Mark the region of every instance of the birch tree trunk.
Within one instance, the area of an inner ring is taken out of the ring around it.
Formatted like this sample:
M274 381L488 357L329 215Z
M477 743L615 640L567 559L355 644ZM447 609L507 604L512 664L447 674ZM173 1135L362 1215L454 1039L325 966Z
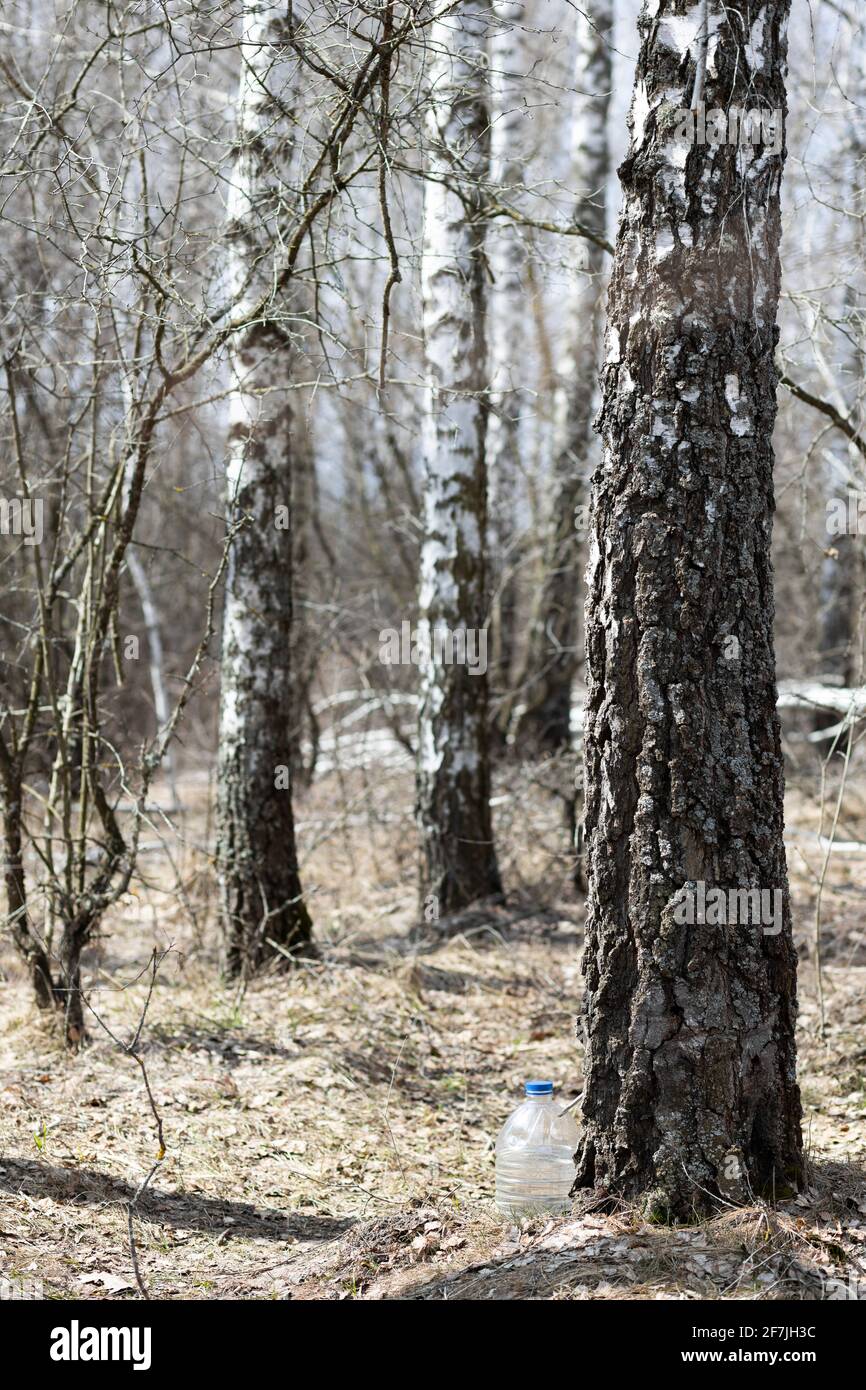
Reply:
M792 1191L802 1174L801 1109L795 1074L796 955L792 939L783 838L783 766L775 701L771 543L781 182L784 157L782 138L753 146L703 144L683 130L681 114L703 87L706 109L766 106L784 120L787 0L710 0L702 44L699 7L647 0L641 14L629 153L620 170L624 197L610 291L608 347L600 418L604 457L594 483L586 621L589 688L585 722L589 904L584 962L585 1088L577 1184L646 1197L646 1211L665 1219L760 1195ZM774 915L752 925L733 892L751 887L773 893ZM726 917L701 910L700 896L724 889Z
M518 484L521 466L521 423L527 414L529 399L524 383L527 365L518 348L526 333L527 303L525 233L516 223L501 218L488 229L488 261L492 282L489 298L489 364L490 402L486 446L489 487L488 531L492 597L491 634L491 666L494 696L508 693L514 648L516 613L517 525ZM493 0L489 46L490 66L490 177L495 195L512 204L524 183L523 140L526 107L520 81L527 71L521 27L525 21L523 0Z
M293 446L291 458L291 536L293 584L292 602L291 663L292 674L291 764L295 785L303 788L311 785L314 769L316 741L313 708L313 687L317 674L319 636L310 610L313 582L312 528L315 503L315 471L314 444L306 414L309 402L296 392L294 415ZM312 749L308 761L305 755L305 744Z
M862 616L866 570L863 539L860 535L843 534L828 541L821 570L818 628L819 675L833 677L846 688L860 683L863 663ZM848 50L848 80L843 87L850 116L842 153L853 223L854 250L862 269L865 243L862 228L866 190L866 137L862 128L866 103L866 21L857 13L847 21L851 26ZM866 361L862 324L856 294L849 281L845 288L842 318L848 328L842 340L842 378L836 390L830 382L833 402L844 417L862 417L861 395ZM861 461L853 445L831 440L825 456L825 500L846 495L848 489L858 490L857 475ZM814 722L819 729L827 725L826 715L820 711Z
M541 752L552 752L569 746L572 685L578 665L578 595L580 591L581 506L586 506L593 437L592 424L602 333L602 297L608 256L602 247L582 238L573 239L570 260L573 287L569 298L566 350L559 369L560 384L556 400L554 492L549 541L543 564L543 583L531 625L526 659L518 693L524 707L515 733L520 745ZM611 86L612 0L589 0L577 10L577 41L573 138L573 181L578 192L574 220L603 238L606 224L606 186L611 171L607 127Z
M862 536L843 533L827 539L821 566L817 620L818 678L848 688L860 684L863 657L859 638L864 590L864 561ZM849 489L856 488L856 476L851 473L857 465L855 450L836 440L828 442L823 470L824 500L846 497ZM848 381L859 384L862 380L863 354L849 344ZM850 409L851 392L833 392L840 397L841 413L847 417L856 413ZM818 710L812 722L816 730L824 729L829 722L825 711ZM822 757L827 750L819 745Z
M429 149L425 192L422 273L427 392L423 430L425 535L422 547L419 605L420 699L417 806L422 845L422 897L435 899L438 913L448 913L501 890L492 837L487 722L487 677L479 662L437 660L433 639L437 631L458 634L480 654L482 637L486 644L485 537L486 515L485 438L484 239L479 183L488 173L488 112L485 50L489 5L477 0L431 25Z
M162 623L147 571L131 546L126 555L127 568L138 598L144 621L149 654L149 672L157 730L165 728L170 716L170 704L166 687L164 653L162 638ZM169 746L162 760L170 790L172 809L176 810L180 805L175 775L173 750Z
M295 438L290 389L293 358L286 301L273 304L273 316L254 322L230 341L231 398L226 478L228 520L239 528L233 540L227 573L223 628L218 789L218 865L230 972L247 974L266 961L309 952L311 924L301 893L296 854L291 785L293 699L290 663L292 604L291 475ZM291 55L286 43L284 6L250 3L245 9L239 101L239 149L230 196L227 244L231 289L239 298L238 312L255 302L274 271L280 243L273 230L291 192L289 176L294 132L273 98L285 103Z

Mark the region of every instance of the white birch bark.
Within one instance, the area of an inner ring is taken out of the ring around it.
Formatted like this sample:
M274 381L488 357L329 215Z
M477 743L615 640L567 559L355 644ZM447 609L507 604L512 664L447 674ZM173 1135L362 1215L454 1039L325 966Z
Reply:
M164 675L164 654L161 619L147 571L131 545L126 556L127 568L138 598L144 621L149 653L149 672L157 729L162 730L167 726L171 711ZM179 803L172 748L168 747L165 752L163 762L171 796L172 809L178 809Z
M594 442L592 427L602 335L603 295L607 270L605 251L587 239L574 237L569 246L570 287L564 352L558 367L554 436L554 501L541 591L532 623L526 663L520 686L525 709L517 730L519 739L550 750L568 746L572 683L578 664L581 516L577 509L586 503ZM605 232L607 183L611 169L607 126L611 86L612 0L589 0L578 9L572 142L572 177L577 196L574 220L603 237Z
M518 345L525 340L527 323L526 253L523 230L514 222L502 217L489 227L487 252L492 282L489 298L489 362L490 406L486 447L488 476L488 525L492 599L492 667L495 689L508 690L515 634L517 545L516 515L523 429L529 403L525 385L526 360ZM522 0L493 0L493 22L490 33L490 178L494 195L513 206L525 179L522 143L525 127L524 78L529 66L525 56L525 7Z
M137 555L134 542L127 549L125 560L127 570L138 599L145 626L149 657L148 666L157 731L163 730L168 725L171 709L165 679L165 665L161 618L146 568ZM172 808L176 810L179 806L173 751L170 745L165 751L162 761L170 791ZM124 506L128 504L130 490L133 484L132 463L134 458L132 442L128 437L124 444L130 461L125 470L123 497ZM125 420L130 423L133 418L132 389L128 375L122 377L122 393L125 406Z
M423 235L422 280L427 386L423 429L425 534L421 553L420 616L420 712L417 784L419 825L422 839L422 895L435 898L442 914L499 891L500 885L492 839L486 719L487 681L481 670L435 660L431 635L436 628L467 632L478 642L486 624L484 542L486 515L484 382L485 378L483 227L479 214L479 183L488 173L488 110L485 48L490 7L484 0L475 0L431 26L429 137Z
M287 296L272 303L270 316L254 322L230 341L229 363L231 386L226 474L227 511L230 524L242 524L233 541L227 573L223 628L219 776L219 875L230 970L245 973L282 952L303 953L310 940L310 921L302 900L297 868L291 795L292 715L290 635L292 613L291 470L295 442L290 389L292 356ZM238 153L230 193L227 242L228 276L236 314L252 306L281 270L282 238L291 209L294 130L281 110L297 96L297 61L285 44L286 9L280 4L250 3L244 9L238 113Z
M866 562L862 535L844 534L827 540L820 576L818 630L819 676L833 678L844 688L858 683L863 677L863 593ZM859 220L863 218L866 193L866 134L863 127L866 104L866 18L860 12L850 18L847 80L843 86L850 115L845 136L842 160L861 263L865 242ZM848 327L842 341L842 360L838 383L834 382L826 362L830 399L843 416L857 420L866 354L856 293L849 281L845 288L843 318ZM858 482L862 461L853 445L833 438L824 453L824 499L844 498L850 488L862 492L862 481ZM821 713L815 718L818 729L827 722Z

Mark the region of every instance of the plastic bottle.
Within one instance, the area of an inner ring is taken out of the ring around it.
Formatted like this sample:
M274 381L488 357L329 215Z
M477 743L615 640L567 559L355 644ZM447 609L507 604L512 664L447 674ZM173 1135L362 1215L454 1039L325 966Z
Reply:
M500 1211L509 1216L564 1212L570 1208L569 1193L575 1176L574 1155L579 1139L578 1127L572 1113L562 1113L562 1107L553 1097L553 1084L548 1081L530 1081L525 1084L526 1099L511 1115L501 1130L496 1143L496 1204Z

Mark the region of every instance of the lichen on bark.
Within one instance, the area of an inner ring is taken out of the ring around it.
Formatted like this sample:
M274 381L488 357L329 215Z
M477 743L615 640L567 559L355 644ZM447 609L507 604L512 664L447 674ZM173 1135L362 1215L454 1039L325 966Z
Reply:
M783 842L783 766L775 698L771 543L781 182L785 147L700 144L682 136L682 108L689 109L701 56L698 6L648 0L642 12L629 152L620 172L624 196L611 283L600 429L604 455L594 480L586 620L589 689L585 724L586 830L589 895L584 971L585 1087L577 1182L632 1196L643 1194L653 1214L668 1219L796 1186L803 1166L795 1056L796 970ZM703 100L708 108L737 104L784 112L787 0L709 2ZM783 893L782 929L679 922L677 895L699 883L726 888L758 887Z

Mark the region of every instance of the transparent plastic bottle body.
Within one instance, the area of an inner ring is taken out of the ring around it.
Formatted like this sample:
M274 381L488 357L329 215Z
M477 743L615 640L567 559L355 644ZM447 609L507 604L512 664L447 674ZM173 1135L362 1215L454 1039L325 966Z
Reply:
M503 1214L510 1216L563 1213L570 1208L569 1194L575 1175L574 1155L579 1139L578 1127L571 1112L562 1115L562 1105L550 1092L527 1095L527 1099L513 1112L499 1134L496 1144L496 1205Z

